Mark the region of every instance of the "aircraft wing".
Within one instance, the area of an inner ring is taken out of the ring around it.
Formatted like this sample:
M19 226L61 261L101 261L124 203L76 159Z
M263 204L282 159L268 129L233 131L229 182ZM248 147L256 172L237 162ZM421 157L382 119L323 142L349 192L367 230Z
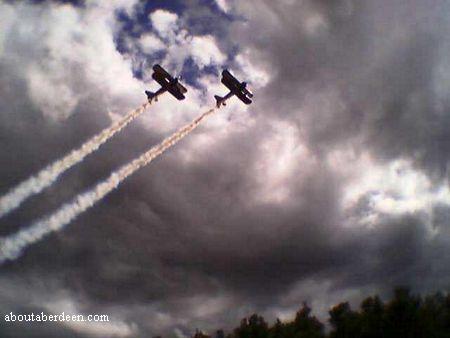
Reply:
M155 64L153 67L154 73L157 77L165 78L169 80L169 82L173 80L173 77L162 67L159 64Z
M252 100L245 94L240 91L236 91L238 92L235 92L235 95L243 102L248 105L252 103Z
M248 105L252 103L252 99L248 98L253 96L252 92L251 94L246 88L242 89L241 84L228 70L224 70L222 73L222 78L221 82L230 89L230 91L234 94L243 102Z
M171 78L172 77L168 78L163 75L163 74L156 72L155 71L152 75L152 78L157 82L163 87L165 88L170 84Z
M240 83L228 70L224 70L222 73L222 77L221 82L231 90L234 91L234 90L239 88L240 84Z
M165 88L171 83L175 80L174 79L164 68L157 64L153 66L154 73L153 71L152 77L154 80L158 82L161 86Z
M176 98L179 100L181 100L185 99L185 96L183 94L187 92L187 90L184 86L179 83L174 84L176 85L170 85L167 90Z

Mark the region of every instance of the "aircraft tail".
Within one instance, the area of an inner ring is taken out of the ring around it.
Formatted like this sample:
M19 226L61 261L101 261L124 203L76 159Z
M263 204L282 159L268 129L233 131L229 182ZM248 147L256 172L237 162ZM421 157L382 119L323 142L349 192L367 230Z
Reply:
M145 95L146 94L148 99L150 102L154 99L157 100L157 98L154 92L149 91L145 91Z
M221 105L226 105L226 104L223 97L216 95L215 96L217 109L218 107L219 109Z

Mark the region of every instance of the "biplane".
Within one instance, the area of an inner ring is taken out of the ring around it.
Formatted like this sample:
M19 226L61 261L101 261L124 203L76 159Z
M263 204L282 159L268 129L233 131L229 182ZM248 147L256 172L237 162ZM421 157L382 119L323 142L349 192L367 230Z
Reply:
M144 91L150 103L154 98L156 102L159 95L160 95L167 91L172 95L179 100L184 100L185 98L184 94L188 91L179 81L181 77L174 78L162 67L158 64L153 66L153 71L152 78L162 86L158 91L154 92L148 91Z
M217 109L222 105L226 105L226 100L228 100L231 96L235 95L243 102L248 105L252 103L251 99L254 95L246 88L248 83L244 82L239 82L226 68L222 73L222 77L221 82L231 91L223 97L216 95L215 96Z

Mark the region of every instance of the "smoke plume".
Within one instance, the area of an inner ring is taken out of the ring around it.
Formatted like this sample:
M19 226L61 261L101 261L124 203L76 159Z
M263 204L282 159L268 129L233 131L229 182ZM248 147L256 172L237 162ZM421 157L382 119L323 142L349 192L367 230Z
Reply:
M17 208L27 199L32 196L39 193L54 183L60 175L73 166L82 161L85 157L98 149L103 144L137 117L144 112L151 103L147 102L138 108L128 113L122 118L87 141L79 148L71 152L62 158L49 165L33 176L20 183L0 198L0 218Z
M48 234L54 231L58 231L67 225L79 215L91 207L119 185L123 181L139 169L147 164L170 148L196 128L201 122L206 117L214 112L216 108L213 108L204 113L190 123L183 127L137 158L110 174L108 178L98 184L92 189L78 195L70 202L64 205L54 213L24 229L8 237L4 238L0 244L0 264L2 264L7 260L13 260L19 257L25 248L41 239Z

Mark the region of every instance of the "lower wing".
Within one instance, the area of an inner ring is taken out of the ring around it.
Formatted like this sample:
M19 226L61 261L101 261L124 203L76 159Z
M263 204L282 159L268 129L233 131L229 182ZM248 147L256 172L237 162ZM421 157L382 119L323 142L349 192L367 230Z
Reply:
M234 93L236 94L235 95L243 102L248 105L252 103L252 100L247 97L246 95L239 91L238 91Z

